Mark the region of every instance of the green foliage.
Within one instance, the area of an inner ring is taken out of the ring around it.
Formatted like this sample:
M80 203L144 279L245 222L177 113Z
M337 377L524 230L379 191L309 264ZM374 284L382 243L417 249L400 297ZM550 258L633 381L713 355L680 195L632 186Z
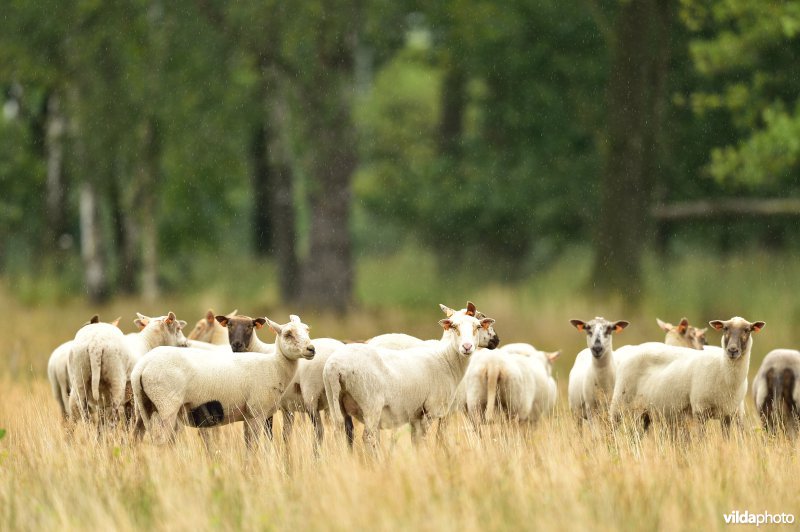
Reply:
M690 44L690 51L696 70L712 83L710 90L698 90L692 97L693 108L702 118L713 112L727 112L739 136L730 143L713 149L706 169L719 181L733 180L751 186L784 186L797 172L800 160L800 79L796 75L796 58L800 48L800 2L790 2L754 0L733 0L726 2L709 2L698 0L684 0L681 13L683 22L698 35Z

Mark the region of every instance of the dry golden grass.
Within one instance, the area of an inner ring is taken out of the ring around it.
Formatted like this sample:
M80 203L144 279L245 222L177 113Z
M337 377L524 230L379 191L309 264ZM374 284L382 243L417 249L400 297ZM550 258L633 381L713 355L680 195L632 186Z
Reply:
M640 441L625 434L578 427L567 412L560 411L531 431L506 423L491 426L480 439L461 418L449 425L443 445L432 435L418 448L412 448L407 430L382 434L382 458L376 461L364 453L359 441L351 454L330 425L319 458L313 454L311 425L304 419L299 421L289 446L265 441L252 456L244 448L240 424L218 429L217 451L210 457L193 428L182 431L175 446L156 446L148 441L134 448L120 435L98 443L92 431L81 427L68 440L44 380L23 384L5 380L0 419L8 434L0 442L0 528L8 530L101 529L133 530L262 529L339 530L503 530L511 528L558 530L723 529L723 513L739 510L799 513L796 444L781 439L767 440L755 429L726 441L714 427L707 436L677 445L657 429Z
M299 309L314 335L357 340L385 332L402 331L422 337L438 336L439 302L455 307L470 297L497 321L496 328L504 342L527 341L547 350L564 349L555 369L562 395L557 412L531 432L509 424L493 427L480 439L461 418L449 425L444 446L432 434L420 448L412 448L407 428L382 437L383 458L376 462L363 454L360 439L351 454L330 425L320 457L313 455L311 426L306 419L298 420L291 445L265 443L253 456L245 452L240 424L219 429L218 452L209 457L193 429L183 431L174 447L145 443L134 449L121 437L97 444L91 430L79 429L69 441L44 377L47 359L54 346L74 336L76 328L97 311L105 321L123 315L123 331L131 331L135 311L156 315L172 310L192 324L210 306L223 313L237 307L244 313L284 320L293 309L276 307L274 292L254 290L248 301L211 291L149 305L136 299L121 299L98 308L74 299L50 305L23 306L0 287L7 332L0 336L0 428L8 431L0 441L0 530L132 529L466 530L544 529L549 530L619 530L662 529L718 530L726 527L722 514L737 510L799 513L797 443L761 435L748 396L748 427L744 434L726 441L715 425L706 437L676 443L657 430L640 441L626 434L578 428L566 410L565 392L568 372L585 339L566 323L572 317L587 319L599 315L633 322L615 341L615 346L662 338L654 317L674 321L686 314L693 323L740 314L769 324L755 339L751 377L769 348L796 346L794 319L800 312L794 281L800 274L791 256L779 264L758 257L746 266L709 258L661 271L654 265L641 309L631 312L620 301L592 301L580 295L587 283L585 261L566 261L530 283L512 287L466 278L466 284L444 292L429 272L409 305L386 307L362 296L362 308L344 317ZM364 294L393 280L380 265L373 265L374 273L362 272ZM405 280L389 287L400 294L413 284ZM417 273L404 262L398 271ZM719 336L711 333L708 340L716 345Z

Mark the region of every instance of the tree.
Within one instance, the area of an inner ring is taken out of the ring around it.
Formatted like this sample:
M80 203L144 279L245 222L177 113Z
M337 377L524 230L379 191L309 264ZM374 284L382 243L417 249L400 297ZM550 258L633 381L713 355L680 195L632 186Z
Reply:
M669 0L633 0L620 3L610 44L612 59L607 91L607 123L604 154L605 162L600 185L598 221L594 228L596 245L592 278L600 291L624 293L628 301L639 294L642 251L650 240L649 213L656 168L651 164L657 153L663 103L666 96L667 61L665 55L669 53L669 28L672 9Z

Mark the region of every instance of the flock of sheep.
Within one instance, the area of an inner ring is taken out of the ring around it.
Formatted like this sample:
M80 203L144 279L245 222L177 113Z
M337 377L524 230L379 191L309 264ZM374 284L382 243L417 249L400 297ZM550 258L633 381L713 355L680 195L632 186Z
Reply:
M131 425L135 442L149 430L173 441L180 426L197 427L207 447L209 428L243 420L245 443L251 449L262 431L271 439L273 415L280 411L283 417L283 439L289 440L295 413L305 412L313 423L317 445L325 435L320 413L327 409L335 426L342 428L351 447L354 439L354 418L362 423L365 446L377 452L380 429L393 429L409 424L413 443L424 437L433 421L439 420L438 431L454 412L464 411L477 429L500 414L513 421L533 423L554 411L558 392L551 365L561 352L547 353L523 343L500 346L493 322L470 303L459 311L440 305L446 317L438 322L444 331L440 340L423 340L404 334L383 334L361 343L346 343L330 338L310 339L308 326L293 314L287 324L233 313L217 316L210 310L187 336L183 333L186 323L171 313L154 319L137 313L138 333L122 334L117 321L104 324L95 316L75 334L75 338L54 349L47 368L54 396L71 428L76 422L96 420L98 433L124 420ZM765 324L736 317L726 321L712 320L709 325L723 333L722 347L705 346L705 331L690 326L685 318L677 326L657 321L666 332L665 341L612 348L612 338L629 324L625 321L610 321L598 317L590 321L570 320L575 329L586 334L587 348L578 353L569 376L568 407L579 420L607 419L616 425L624 419L632 420L637 430L646 430L655 419L677 430L688 417L700 420L719 419L727 435L733 422L743 425L744 403L753 337ZM800 352L782 349L768 353L753 384L753 397L766 430L797 433L800 396ZM263 343L256 332L267 326L275 335L274 344Z

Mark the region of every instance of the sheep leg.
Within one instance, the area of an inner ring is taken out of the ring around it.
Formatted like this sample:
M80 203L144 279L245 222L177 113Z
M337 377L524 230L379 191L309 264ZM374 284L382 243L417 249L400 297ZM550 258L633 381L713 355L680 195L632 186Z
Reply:
M315 442L315 451L323 441L324 433L324 428L320 414L320 413L314 406L306 404L306 411L314 428L316 437Z
M281 409L283 422L282 435L284 443L288 443L289 439L290 439L293 427L294 413L283 409Z
M344 416L344 427L348 445L351 450L353 448L354 438L354 427L352 417L346 414Z
M133 439L136 444L142 441L145 431L145 426L143 421L140 416L137 415L134 422L133 433Z
M731 434L731 426L734 421L734 416L728 415L722 416L721 423L722 431L725 438L730 438ZM742 431L743 427L740 420L736 416L736 425L739 430Z
M264 425L264 430L269 440L272 441L273 439L273 416L270 416L266 418Z
M365 425L363 435L363 439L365 446L370 450L373 457L378 457L378 439L377 434L379 429L375 428L375 429L370 428Z

